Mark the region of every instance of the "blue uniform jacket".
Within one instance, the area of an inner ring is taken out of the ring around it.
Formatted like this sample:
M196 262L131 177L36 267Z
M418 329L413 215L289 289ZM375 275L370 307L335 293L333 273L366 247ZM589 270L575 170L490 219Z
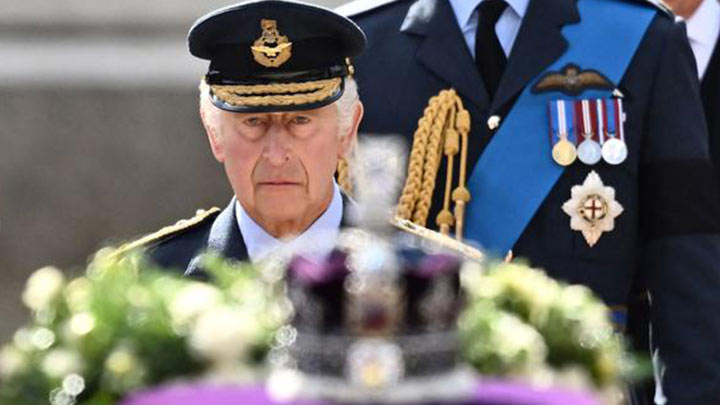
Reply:
M248 261L249 257L244 238L240 230L235 214L236 199L234 197L225 209L221 210L216 208L203 213L191 220L184 226L182 220L175 229L169 232L158 232L162 236L154 238L150 237L150 241L142 244L150 259L160 267L179 271L187 276L203 280L207 280L207 274L201 266L201 255L209 251L218 254L227 259L238 261ZM350 212L355 209L355 203L343 193L341 193L343 201L343 215L340 227L346 227L351 226L353 216Z
M658 10L620 83L627 115L625 134L630 153L626 161L617 167L602 163L591 167L576 163L565 170L516 243L513 252L560 279L589 286L610 305L624 305L630 300L633 283L648 291L652 302L651 317L654 345L663 364L662 386L670 404L720 403L720 201L708 153L707 131L700 99L696 70L684 28L665 12ZM369 48L355 63L359 91L366 110L360 132L376 134L402 134L409 144L429 98L445 88L456 88L472 117L469 154L469 173L493 134L486 122L491 115L505 116L521 91L566 50L568 45L561 32L561 27L580 21L575 0L531 0L494 100L490 100L447 0L400 0L350 4L343 10L366 32ZM616 219L615 230L604 234L593 248L589 247L580 232L570 229L570 218L560 209L574 185L582 184L591 169L597 171L605 184L613 187L625 211ZM434 219L440 207L445 176L443 167L438 174L430 219Z

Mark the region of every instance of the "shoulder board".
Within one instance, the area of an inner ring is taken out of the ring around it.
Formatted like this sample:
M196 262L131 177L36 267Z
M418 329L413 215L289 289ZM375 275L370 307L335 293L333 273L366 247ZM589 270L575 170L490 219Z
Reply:
M449 249L462 256L467 259L479 262L483 262L485 258L484 254L479 250L474 247L436 231L427 228L416 224L408 220L402 219L398 217L393 217L390 221L392 225L401 230L431 242L434 246Z
M354 17L396 2L400 0L354 0L339 6L333 10L337 13L347 17Z
M669 5L663 0L634 0L634 1L650 5L658 9L668 16L674 19L675 17L674 13Z
M191 218L181 220L172 225L164 227L153 233L144 236L136 240L124 244L117 248L112 254L116 257L135 249L143 247L148 247L169 237L190 229L214 217L214 215L220 211L218 207L214 207L205 211L201 209L197 211L195 216Z

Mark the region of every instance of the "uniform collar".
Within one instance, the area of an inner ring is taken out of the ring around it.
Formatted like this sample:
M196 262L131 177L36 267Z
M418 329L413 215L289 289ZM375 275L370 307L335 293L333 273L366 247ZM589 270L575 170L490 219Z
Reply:
M239 202L235 203L235 216L241 233L247 247L249 257L252 262L257 262L268 257L272 253L281 250L312 246L312 255L323 256L331 251L339 231L343 216L343 200L337 184L333 181L333 197L328 207L318 219L306 230L295 238L288 240L277 239L265 230L250 217ZM320 243L325 240L328 243Z
M450 3L459 25L462 29L470 24L473 17L473 13L477 7L483 0L450 0ZM527 9L529 0L505 0L508 5L521 20L523 18Z
M692 41L707 46L713 46L717 40L718 32L720 28L720 3L716 0L704 0L694 14L686 20L688 38Z

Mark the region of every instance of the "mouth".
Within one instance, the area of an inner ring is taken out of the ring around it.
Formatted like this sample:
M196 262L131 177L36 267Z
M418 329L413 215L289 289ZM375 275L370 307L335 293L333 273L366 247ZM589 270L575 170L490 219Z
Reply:
M259 182L257 183L259 187L284 187L301 186L300 182L287 181L283 180L277 180L273 181L267 181Z

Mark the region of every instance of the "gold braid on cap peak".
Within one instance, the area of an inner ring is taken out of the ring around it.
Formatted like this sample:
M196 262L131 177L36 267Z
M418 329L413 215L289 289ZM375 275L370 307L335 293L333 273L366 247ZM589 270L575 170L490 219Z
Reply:
M262 106L266 105L277 106L308 104L321 101L330 97L337 93L341 89L342 77L322 80L294 83L281 83L250 85L209 85L213 95L229 104L237 106Z
M430 99L414 135L413 143L408 165L408 173L395 215L400 219L407 220L425 228L431 205L438 171L443 154L446 158L447 176L445 184L443 207L435 220L443 235L449 235L452 226L455 226L455 239L462 241L465 207L471 197L466 185L467 150L470 125L470 116L454 89L446 89ZM455 156L460 153L458 185L452 190L455 162ZM455 204L454 211L449 210L451 199Z

